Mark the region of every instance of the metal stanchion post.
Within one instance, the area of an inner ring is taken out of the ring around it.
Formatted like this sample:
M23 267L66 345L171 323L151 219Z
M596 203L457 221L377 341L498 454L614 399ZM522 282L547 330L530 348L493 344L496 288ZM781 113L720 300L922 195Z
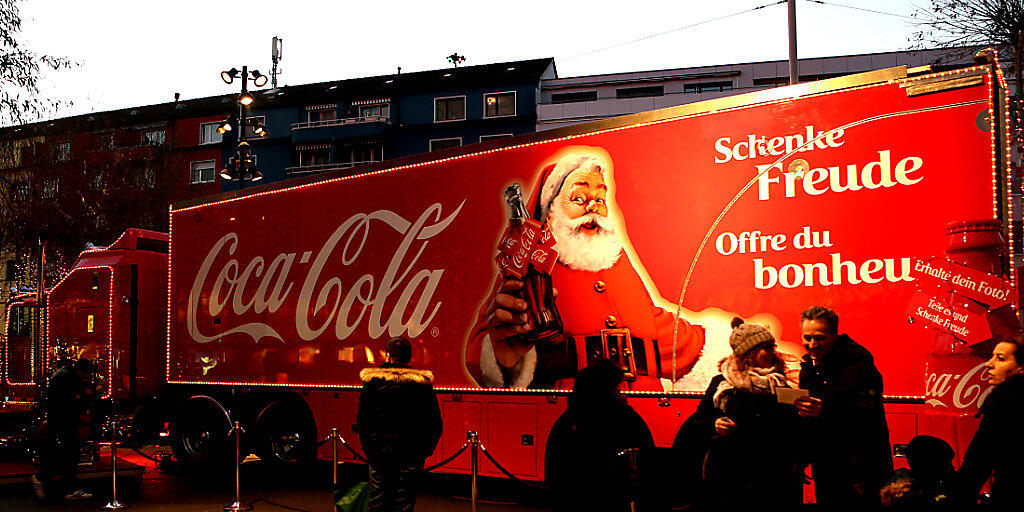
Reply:
M252 510L252 507L241 502L240 497L240 476L241 454L241 435L243 431L238 421L234 421L234 425L229 434L234 434L235 438L235 501L230 505L224 507L224 512L242 512Z
M332 483L335 489L337 489L338 483L338 453L337 449L338 433L337 428L332 428L331 436L332 446Z
M628 503L630 512L636 512L637 507L638 463L639 448L628 448L619 452L617 456L624 458L630 470L629 502Z
M118 429L116 416L112 416L111 421L111 443L110 448L111 464L112 486L112 499L101 509L110 510L122 510L129 507L123 504L118 501L117 492L117 433Z
M467 441L471 446L471 512L478 512L478 488L479 436L477 431L467 431Z

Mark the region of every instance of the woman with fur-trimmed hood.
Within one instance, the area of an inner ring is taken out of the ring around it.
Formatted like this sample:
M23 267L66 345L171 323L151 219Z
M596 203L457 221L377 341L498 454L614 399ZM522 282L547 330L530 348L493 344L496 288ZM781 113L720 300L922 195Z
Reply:
M788 388L785 363L775 350L776 342L771 333L762 326L743 323L742 319L735 317L729 341L733 353L719 363L720 374L714 377L696 411L680 431L676 444L699 444L708 448L701 462L700 470L710 502L715 505L767 504L792 505L802 503L802 469L800 419L794 406L779 403L775 393L778 388Z
M434 451L441 435L442 423L438 402L432 386L433 376L431 371L414 369L409 366L412 351L410 342L403 338L394 338L387 343L387 362L376 368L365 368L359 374L363 384L356 420L359 437L370 469L369 494L369 511L412 511L424 462Z

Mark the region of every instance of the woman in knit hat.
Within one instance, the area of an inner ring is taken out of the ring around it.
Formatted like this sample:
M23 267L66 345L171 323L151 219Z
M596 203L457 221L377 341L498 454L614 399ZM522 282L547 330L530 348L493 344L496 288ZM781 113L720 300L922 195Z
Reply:
M720 374L714 377L696 411L683 428L691 440L698 435L710 440L709 449L702 462L701 471L709 499L713 505L770 504L793 505L802 503L801 420L792 405L780 404L776 397L776 389L788 387L785 363L776 351L776 342L772 334L762 326L743 323L742 319L735 317L729 341L733 353L719 363Z

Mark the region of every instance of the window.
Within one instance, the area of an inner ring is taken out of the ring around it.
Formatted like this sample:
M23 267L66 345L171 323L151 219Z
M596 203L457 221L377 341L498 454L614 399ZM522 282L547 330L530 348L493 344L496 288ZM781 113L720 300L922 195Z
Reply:
M333 108L331 109L311 110L307 111L307 122L320 122L331 121L337 119L337 111Z
M99 141L99 149L110 149L114 147L114 132L110 131L107 131L98 133Z
M142 141L143 145L162 145L165 143L166 135L166 131L162 129L157 130L147 130L142 132Z
M490 117L513 116L516 114L516 92L502 92L502 93L484 94L485 108L484 117Z
M561 103L567 103L591 101L595 101L597 98L597 91L584 91L582 92L556 93L551 95L551 102L556 104Z
M42 184L41 197L45 199L52 199L56 197L58 192L58 181L53 178L49 178L44 180Z
M482 135L479 137L480 142L484 142L492 140L500 139L505 138L512 137L511 132L506 134L502 134Z
M351 150L352 162L355 164L377 162L382 161L382 145L377 143L359 143L351 145Z
M754 78L753 85L759 87L773 87L790 85L790 78L787 76L781 76L779 77L768 77ZM821 73L823 74L805 75L799 75L799 83L821 80L842 76L842 73ZM932 68L933 71L941 71L938 67L933 65Z
M382 155L382 144L378 142L373 142L366 141L362 142L356 142L343 145L339 151L339 158L346 164L356 165L368 163L379 162L383 160Z
M460 136L456 138L435 139L429 140L429 151L435 151L462 146L462 140Z
M71 143L67 141L63 142L58 142L53 148L53 157L55 161L68 161L70 158L71 147Z
M22 276L18 270L17 261L12 259L5 261L5 281L15 281Z
M157 183L157 178L156 171L150 167L146 167L137 171L134 177L135 184L139 187L155 188Z
M716 92L726 91L734 89L732 81L717 81L713 82L703 82L684 85L684 93L693 93Z
M265 116L248 116L248 123L245 129L246 139L260 139L261 137L255 133L255 129L258 123L265 126Z
M300 149L298 152L298 165L301 167L306 167L324 165L330 163L330 147L316 147L318 148Z
M376 104L360 106L359 109L359 116L364 118L371 117L377 117L390 118L390 111L389 104L384 103L382 104Z
M21 167L22 155L24 149L28 146L28 142L23 139L18 139L0 145L0 168L5 169L9 169Z
M223 139L223 135L216 130L222 124L219 122L214 122L201 124L200 144L209 144L220 143Z
M210 183L214 182L216 173L214 160L208 160L204 161L192 162L190 167L190 184Z
M32 311L29 306L11 306L8 330L8 336L26 337L30 335L32 328L32 322L33 318ZM8 364L8 371L12 370L12 365ZM9 343L14 340L8 340Z
M658 86L649 86L617 89L616 94L617 99L622 99L648 97L664 96L664 87L660 85Z
M460 120L464 120L466 117L465 105L466 101L466 96L457 96L459 97L435 98L434 121L438 122Z

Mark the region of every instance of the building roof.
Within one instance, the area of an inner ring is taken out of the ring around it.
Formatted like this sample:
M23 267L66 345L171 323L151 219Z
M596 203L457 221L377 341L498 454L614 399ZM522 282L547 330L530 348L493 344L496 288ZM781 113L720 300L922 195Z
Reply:
M736 73L735 68L767 64L787 64L787 59L777 59L759 61L715 64L650 70L626 71L546 79L546 85L576 83L581 81L606 84L617 79L627 77L632 80L641 77L661 79L677 79L700 78ZM962 47L960 48L935 48L906 50L817 57L800 57L799 62L823 62L868 57L899 56L912 56L917 55L936 61L941 57L949 57L959 64L981 47Z
M554 58L542 58L444 69L349 79L250 91L258 100L260 109L300 104L314 104L320 101L335 102L342 98L347 100L375 97L387 98L393 95L484 87L489 85L538 82L543 78L556 78ZM230 114L235 107L237 93L112 110L0 128L0 141L23 137L132 126L138 126L171 120Z

